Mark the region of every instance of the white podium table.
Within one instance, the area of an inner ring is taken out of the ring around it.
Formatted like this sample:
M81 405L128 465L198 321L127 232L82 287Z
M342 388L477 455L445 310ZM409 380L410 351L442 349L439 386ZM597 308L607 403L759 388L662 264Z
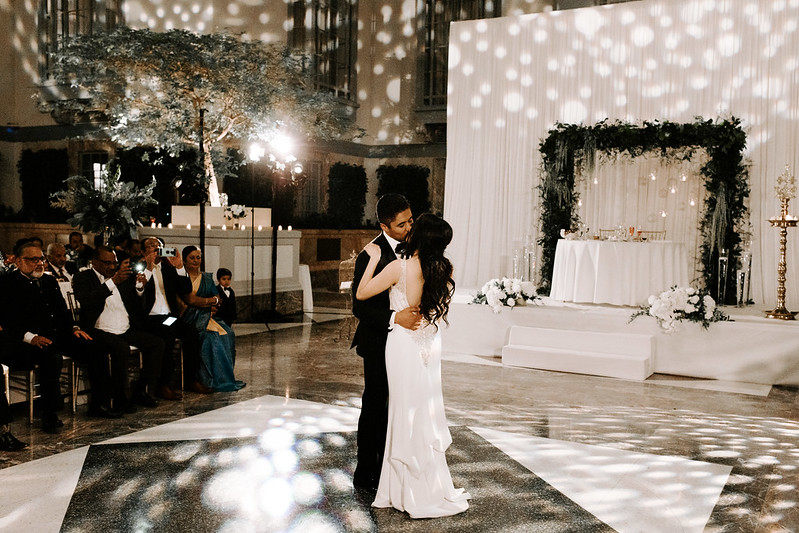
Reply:
M648 296L662 292L673 286L688 286L690 281L687 252L684 244L665 241L637 242L622 242L593 240L583 241L560 239L557 244L553 271L550 297L556 300L578 302L636 306L647 304Z

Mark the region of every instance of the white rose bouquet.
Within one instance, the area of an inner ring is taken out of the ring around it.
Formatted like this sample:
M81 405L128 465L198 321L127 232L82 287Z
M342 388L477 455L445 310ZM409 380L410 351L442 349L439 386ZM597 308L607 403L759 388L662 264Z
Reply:
M649 297L647 306L642 306L640 310L631 315L629 322L640 316L651 316L655 318L660 326L669 333L674 332L679 322L688 321L700 323L703 329L707 329L711 323L730 320L728 316L717 307L715 301L706 291L688 287L679 287L675 286L659 295L653 295Z
M494 313L499 313L505 305L512 308L518 305L525 305L529 303L535 303L540 299L532 282L524 281L517 278L505 278L499 279L495 278L488 281L476 294L471 303L489 305L492 309Z
M242 218L246 216L246 207L242 205L238 204L232 204L234 205L225 206L224 211L224 215L227 220L230 220Z

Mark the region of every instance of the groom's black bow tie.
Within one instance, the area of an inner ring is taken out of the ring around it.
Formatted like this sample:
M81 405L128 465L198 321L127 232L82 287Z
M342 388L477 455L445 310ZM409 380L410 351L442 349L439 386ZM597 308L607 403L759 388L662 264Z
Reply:
M394 248L395 253L398 254L402 251L403 244L404 243L400 242Z

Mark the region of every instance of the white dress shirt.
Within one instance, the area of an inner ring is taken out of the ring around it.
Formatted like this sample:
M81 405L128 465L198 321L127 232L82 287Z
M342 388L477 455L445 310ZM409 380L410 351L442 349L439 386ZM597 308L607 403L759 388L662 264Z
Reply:
M96 321L95 326L99 330L118 335L125 333L130 327L129 315L125 307L119 290L111 278L107 279L94 269L92 269L100 281L108 287L111 293L106 299L104 309Z
M148 281L154 283L155 295L155 301L148 315L168 315L171 311L165 293L162 273L161 264L160 262L154 265L154 271L145 269L144 273ZM176 270L178 275L185 276L185 267Z

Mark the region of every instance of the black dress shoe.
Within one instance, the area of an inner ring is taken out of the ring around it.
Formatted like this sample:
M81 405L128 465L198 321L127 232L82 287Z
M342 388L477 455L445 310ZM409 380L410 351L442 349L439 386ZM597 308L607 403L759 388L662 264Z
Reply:
M144 407L153 408L159 406L159 401L152 396L148 393L139 391L133 393L131 400L134 404L139 405Z
M59 432L60 428L62 428L64 424L55 414L50 415L44 415L42 420L41 427L42 430L47 433L54 434Z
M123 412L106 406L94 406L89 408L87 415L92 418L98 418L117 419L123 417Z
M28 443L23 442L17 439L12 435L10 431L7 431L0 436L0 450L10 452L19 451L28 447Z

